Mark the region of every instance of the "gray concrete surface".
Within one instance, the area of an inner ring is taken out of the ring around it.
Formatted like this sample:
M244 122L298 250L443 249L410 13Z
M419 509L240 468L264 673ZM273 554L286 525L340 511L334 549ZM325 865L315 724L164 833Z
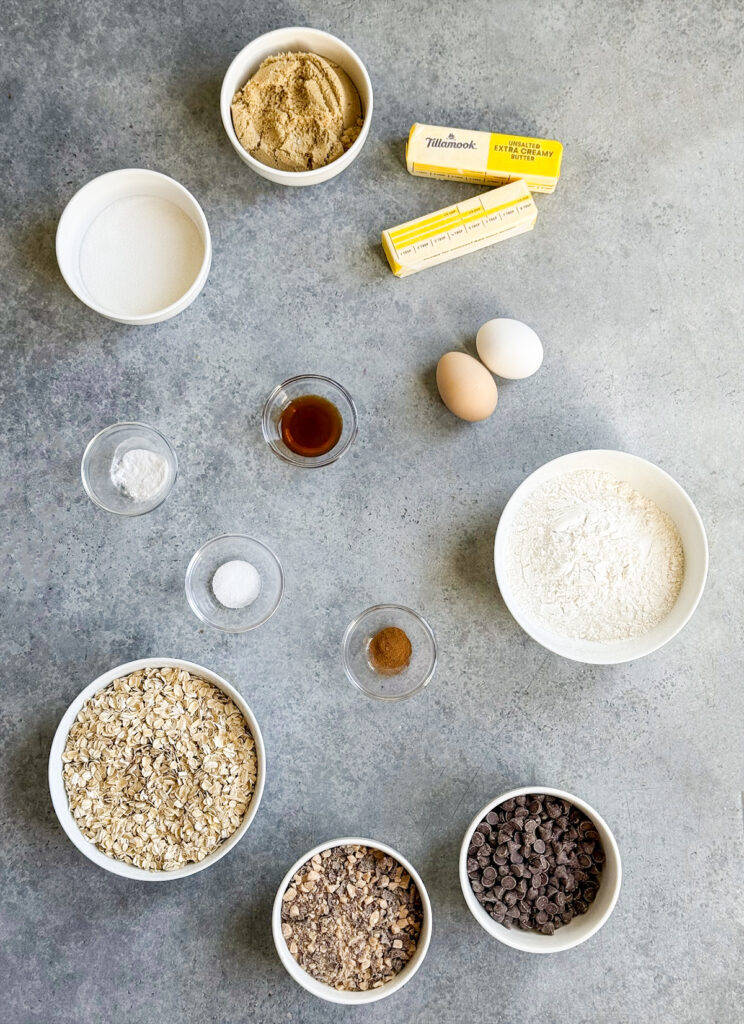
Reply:
M742 697L741 554L742 40L736 1L706 3L369 3L80 2L3 1L2 115L3 497L1 1020L3 1024L329 1021L434 1022L727 1022L742 1018ZM249 834L218 866L191 879L155 887L111 877L82 858L62 833L49 804L45 769L52 732L71 698L99 672L151 653L182 656L215 668L237 684L261 721L270 758L264 802ZM711 574L700 610L677 641L644 661L616 668L581 667L549 655L520 632L500 601L492 571L492 538L504 502L528 472L561 453L596 446L620 447L658 462L690 491L710 532ZM462 832L481 804L509 786L530 783L565 787L596 806L616 831L626 873L617 912L592 942L560 956L533 959L488 940L464 907L455 870ZM277 884L291 861L320 840L350 833L379 837L409 855L430 888L436 921L430 953L415 980L392 1000L353 1012L316 1002L288 979L272 949L269 912ZM220 78L238 48L265 29L302 22L329 29L351 43L366 61L376 90L373 130L359 161L330 185L291 192L261 181L232 152L217 116ZM214 238L214 268L198 302L169 324L140 329L118 326L91 313L68 292L55 265L54 234L59 213L77 188L101 172L130 165L175 175L202 201ZM413 120L545 134L565 142L564 173L554 196L537 198L541 217L533 233L405 281L393 279L379 249L379 230L479 190L408 176L402 142ZM287 568L286 600L268 625L233 638L202 627L186 606L182 577L194 548L221 531L246 531L273 544ZM401 706L376 706L354 691L342 675L339 640L351 615L380 600L408 603L427 615L441 644L441 665L427 693ZM263 397L282 378L306 370L334 375L352 390L362 425L353 454L322 473L293 472L262 443L259 420ZM168 503L143 519L119 520L92 507L79 482L84 443L101 427L127 417L152 422L173 439L182 472ZM534 380L504 386L495 417L479 427L456 422L439 403L432 378L437 357L453 346L472 350L478 325L497 314L525 319L545 339L546 363Z

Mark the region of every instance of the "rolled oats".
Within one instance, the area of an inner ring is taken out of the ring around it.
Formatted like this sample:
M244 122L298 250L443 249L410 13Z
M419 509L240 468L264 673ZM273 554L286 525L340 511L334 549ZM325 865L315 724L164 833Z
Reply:
M81 709L69 732L63 755L63 776L71 811L82 834L108 856L146 870L174 870L203 859L238 829L252 799L257 777L255 743L242 712L224 692L212 684L179 668L148 668L113 681L89 699Z

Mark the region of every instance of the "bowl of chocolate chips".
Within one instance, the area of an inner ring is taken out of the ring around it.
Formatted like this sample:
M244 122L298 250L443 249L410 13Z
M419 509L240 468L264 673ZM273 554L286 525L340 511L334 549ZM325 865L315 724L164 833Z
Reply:
M525 787L509 791L487 805L475 816L465 835L461 849L459 871L462 891L470 911L484 930L504 944L528 953L552 953L572 948L594 935L610 917L620 892L622 871L620 853L613 835L603 818L583 800L561 790L542 787Z

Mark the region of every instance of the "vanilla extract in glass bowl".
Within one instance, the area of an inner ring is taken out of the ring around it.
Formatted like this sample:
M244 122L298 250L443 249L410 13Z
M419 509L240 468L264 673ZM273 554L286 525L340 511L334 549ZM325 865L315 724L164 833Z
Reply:
M288 379L274 389L265 402L262 419L262 429L264 438L274 453L286 462L304 469L328 465L336 461L349 449L356 437L358 421L355 405L349 393L339 384L330 378L319 375L302 375Z
M282 413L280 420L280 427L282 439L287 448L298 456L309 457L316 457L325 455L335 447L341 436L343 428L343 419L338 409L332 402L320 395L308 395L299 396L292 400Z

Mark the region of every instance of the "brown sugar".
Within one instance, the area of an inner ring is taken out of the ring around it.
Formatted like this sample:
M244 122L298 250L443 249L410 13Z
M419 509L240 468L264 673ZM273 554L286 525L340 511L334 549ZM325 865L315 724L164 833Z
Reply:
M267 57L244 87L236 92L231 105L233 125L241 145L255 158L265 164L285 171L304 171L325 166L340 157L355 141L363 123L360 97L354 83L340 66L318 54L297 52L287 52Z

